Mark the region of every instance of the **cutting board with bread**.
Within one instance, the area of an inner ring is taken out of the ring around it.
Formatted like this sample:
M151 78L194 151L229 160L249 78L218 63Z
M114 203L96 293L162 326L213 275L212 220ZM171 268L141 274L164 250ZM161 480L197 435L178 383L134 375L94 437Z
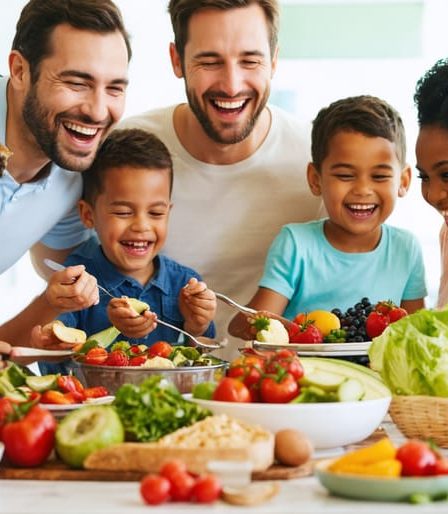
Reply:
M139 480L146 473L158 471L164 461L175 458L183 460L191 472L200 474L207 471L207 466L210 461L226 461L249 462L252 470L252 478L256 480L270 480L294 478L311 474L310 462L297 466L291 465L287 466L275 462L274 457L276 450L274 434L260 427L247 424L225 415L209 417L189 427L185 427L170 434L153 443L127 442L110 446L93 452L84 463L84 469L70 469L56 459L39 468L25 469L11 467L6 464L0 465L0 478L64 480Z

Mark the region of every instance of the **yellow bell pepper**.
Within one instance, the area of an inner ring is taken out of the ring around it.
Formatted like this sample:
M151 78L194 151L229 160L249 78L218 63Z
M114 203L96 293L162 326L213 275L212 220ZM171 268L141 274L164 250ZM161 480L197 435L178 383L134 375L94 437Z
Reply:
M337 473L357 474L355 475L371 476L387 478L395 478L400 477L402 467L401 462L395 459L388 459L368 464L360 464L350 463L340 467L337 469Z
M347 470L347 466L358 465L366 466L378 462L392 460L396 457L396 450L389 438L384 438L370 446L352 451L337 459L330 465L329 470L334 472Z

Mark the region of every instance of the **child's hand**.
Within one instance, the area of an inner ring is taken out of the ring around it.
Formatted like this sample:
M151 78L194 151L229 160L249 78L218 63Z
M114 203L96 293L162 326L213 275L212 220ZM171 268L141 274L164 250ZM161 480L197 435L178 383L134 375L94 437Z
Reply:
M181 313L185 320L184 329L195 336L200 336L205 332L216 314L217 303L215 294L212 290L207 289L207 285L203 282L199 282L196 278L191 278L188 283L181 291L179 297L179 306Z
M65 270L56 272L51 276L44 294L47 301L57 313L78 311L99 303L99 295L96 278L85 271L85 267L81 264L76 266L68 266Z
M73 344L69 343L64 343L57 339L53 331L53 322L47 324L42 326L38 325L33 328L30 335L29 346L35 348L51 350L69 350L73 349Z
M112 324L124 335L129 338L134 338L139 339L145 337L156 328L156 314L148 310L139 315L131 306L127 298L125 296L120 298L113 298L109 303L107 309L108 316Z

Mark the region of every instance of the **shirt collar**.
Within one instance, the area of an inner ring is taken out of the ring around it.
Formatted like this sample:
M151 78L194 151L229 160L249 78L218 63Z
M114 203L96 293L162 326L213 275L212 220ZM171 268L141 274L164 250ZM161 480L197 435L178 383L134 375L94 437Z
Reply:
M103 252L100 244L96 244L90 256L95 263L95 275L99 284L106 288L111 293L120 288L120 286L126 282L143 290L148 289L153 286L156 287L166 294L170 292L166 260L164 256L159 255L154 258L154 264L157 270L155 275L144 287L134 278L121 274L115 267L106 257Z

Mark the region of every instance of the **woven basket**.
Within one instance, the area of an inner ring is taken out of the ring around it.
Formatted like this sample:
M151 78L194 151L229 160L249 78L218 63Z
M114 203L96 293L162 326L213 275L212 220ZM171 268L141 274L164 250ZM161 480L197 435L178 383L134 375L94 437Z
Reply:
M448 398L444 398L427 396L394 396L388 411L393 421L404 435L408 438L430 439L436 443L439 447L448 447Z

